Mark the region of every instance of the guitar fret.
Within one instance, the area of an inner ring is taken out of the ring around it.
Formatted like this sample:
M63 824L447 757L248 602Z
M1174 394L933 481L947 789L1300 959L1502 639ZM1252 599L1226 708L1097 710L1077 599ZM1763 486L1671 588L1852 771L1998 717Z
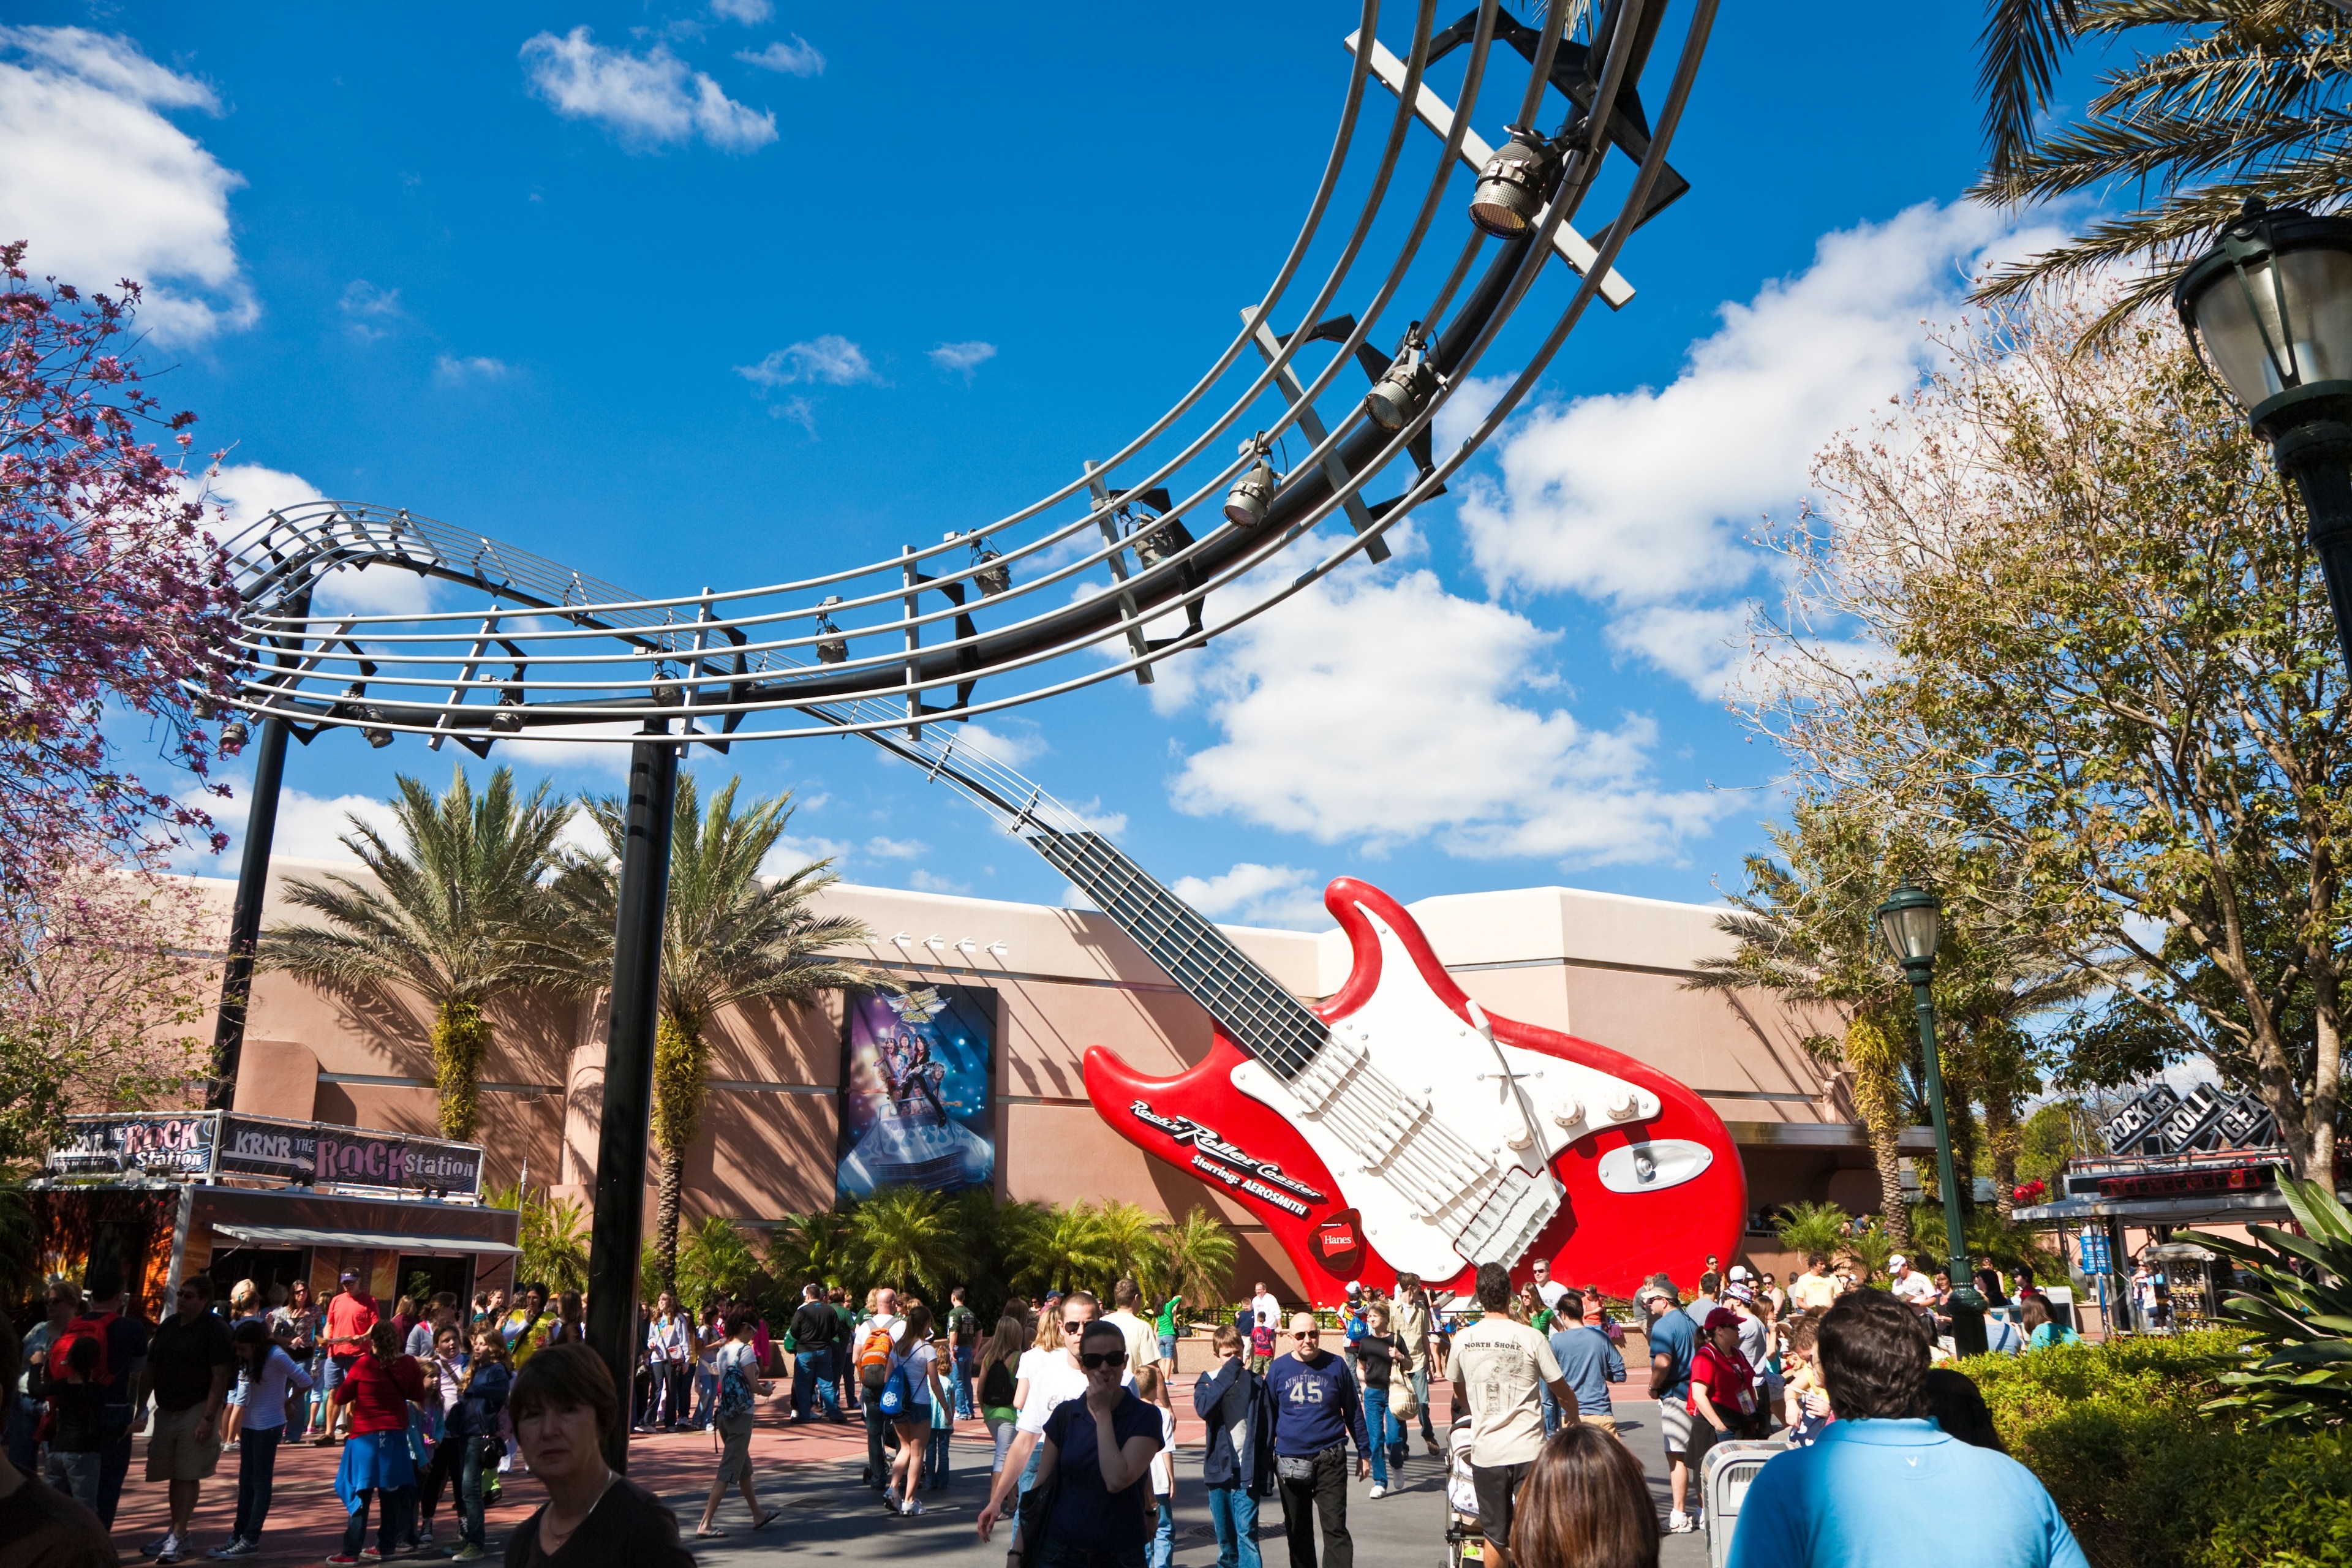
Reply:
M1229 1030L1244 1048L1286 1079L1306 1068L1327 1036L1320 1020L1240 952L1227 938L1097 834L1065 834L1041 829L1032 842L1045 858L1072 879L1173 979Z

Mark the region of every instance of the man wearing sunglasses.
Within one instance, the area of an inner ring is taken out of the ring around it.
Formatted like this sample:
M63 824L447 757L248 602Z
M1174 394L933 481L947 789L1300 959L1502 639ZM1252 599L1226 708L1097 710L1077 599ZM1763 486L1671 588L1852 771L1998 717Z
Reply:
M1276 1465L1291 1568L1317 1568L1317 1552L1310 1515L1320 1524L1326 1568L1352 1568L1352 1541L1347 1523L1347 1442L1351 1436L1357 1452L1357 1479L1370 1475L1370 1447L1356 1380L1345 1359L1321 1349L1321 1331L1311 1313L1294 1314L1288 1330L1289 1352L1274 1360L1266 1379L1273 1404Z
M1078 1355L1087 1327L1101 1315L1098 1300L1082 1289L1062 1297L1057 1309L1065 1342L1061 1352L1041 1363L1031 1375L1028 1399L1022 1406L1015 1435L978 1521L979 1535L984 1542L1017 1492L1027 1492L1036 1479L1032 1464L1054 1411L1067 1401L1086 1397L1089 1377ZM1118 1380L1120 1387L1132 1389L1132 1369L1121 1364Z

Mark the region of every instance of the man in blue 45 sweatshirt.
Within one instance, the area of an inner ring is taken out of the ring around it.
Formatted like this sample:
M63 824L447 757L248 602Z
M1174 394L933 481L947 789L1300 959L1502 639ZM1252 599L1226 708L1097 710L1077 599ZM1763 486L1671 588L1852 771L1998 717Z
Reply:
M1370 1476L1370 1447L1356 1382L1345 1360L1319 1349L1319 1330L1310 1313L1298 1313L1290 1321L1291 1351L1274 1361L1265 1376L1273 1405L1276 1466L1292 1568L1317 1568L1316 1537L1308 1522L1310 1512L1320 1524L1327 1568L1352 1568L1352 1540L1347 1525L1346 1442L1354 1439L1359 1479Z

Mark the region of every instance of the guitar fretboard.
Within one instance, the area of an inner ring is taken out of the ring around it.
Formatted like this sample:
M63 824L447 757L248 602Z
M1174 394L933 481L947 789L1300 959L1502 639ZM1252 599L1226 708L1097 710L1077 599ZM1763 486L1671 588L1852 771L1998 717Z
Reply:
M1079 888L1226 1030L1238 1045L1286 1082L1307 1068L1329 1037L1324 1023L1235 947L1225 935L1097 833L1055 832L1040 828L1028 836L1033 847Z

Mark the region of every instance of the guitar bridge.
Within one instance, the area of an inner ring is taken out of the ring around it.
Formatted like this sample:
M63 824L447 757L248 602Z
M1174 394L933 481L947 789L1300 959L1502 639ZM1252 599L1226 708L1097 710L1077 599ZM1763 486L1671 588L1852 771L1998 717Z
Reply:
M1498 1261L1507 1266L1517 1262L1538 1236L1558 1208L1560 1190L1549 1177L1539 1183L1522 1168L1507 1168L1456 1239L1456 1247L1469 1262Z

